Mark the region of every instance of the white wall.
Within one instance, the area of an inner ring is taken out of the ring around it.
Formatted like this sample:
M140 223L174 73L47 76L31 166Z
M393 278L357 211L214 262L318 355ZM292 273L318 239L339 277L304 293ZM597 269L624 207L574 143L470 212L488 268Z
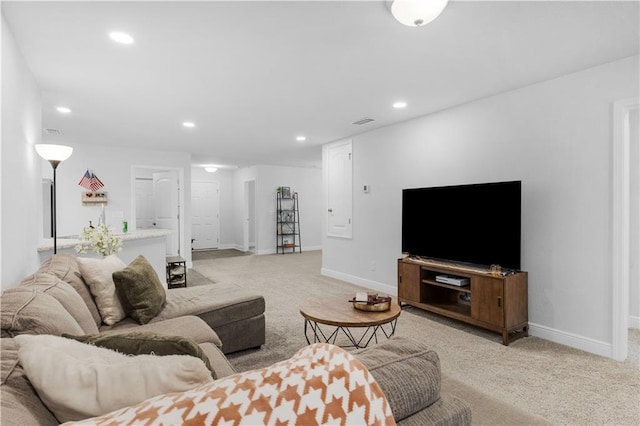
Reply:
M218 182L220 189L220 235L219 248L234 248L236 243L234 229L235 214L234 207L234 170L228 170L220 169L214 173L207 172L201 167L192 167L192 182Z
M106 147L78 144L70 142L66 144L75 147L71 157L59 165L57 171L57 236L76 235L86 226L90 220L96 223L101 213L101 206L83 206L81 202L81 193L85 190L77 184L87 169L92 170L105 186L101 190L107 191L109 200L105 210L107 224L112 225L115 232L121 229L122 214L132 225L133 193L133 166L154 167L160 169L183 169L183 185L184 199L181 203L183 210L184 224L180 234L183 248L182 255L187 261L191 260L190 244L191 232L191 175L190 154L183 152L170 152L141 150L110 146ZM43 159L42 168L44 177L51 177L51 168ZM39 191L37 196L41 197Z
M1 289L13 287L24 277L39 267L37 248L42 235L41 164L34 147L41 140L41 97L39 89L18 48L8 25L3 16L1 20L2 42L1 47L2 77L1 94L2 118L0 172L1 177L0 258Z
M401 255L401 192L403 188L514 180L522 180L522 269L529 271L529 318L533 333L602 354L610 353L612 337L611 268L611 108L614 101L635 96L638 92L638 60L636 56L488 98L396 125L383 128L353 138L354 197L353 240L323 238L323 273L395 291L396 283L396 259ZM364 183L372 186L369 195L359 190ZM376 263L376 270L371 270L371 261Z
M256 193L258 245L257 250L258 254L272 253L276 252L276 189L280 186L287 186L291 188L291 192L298 192L300 224L300 235L302 250L321 249L322 173L321 169L274 166L257 166L257 177Z
M630 216L630 288L629 301L630 299L629 311L631 319L630 326L634 328L640 328L640 110L636 109L630 113L630 164L631 180L630 191L631 195L630 202L631 207Z
M256 254L263 254L275 253L276 235L276 189L280 186L289 186L291 190L299 193L300 223L302 250L315 250L321 248L322 240L321 234L322 208L322 173L320 169L277 166L266 166L262 165L238 169L234 175L234 180L235 238L237 247L242 247L243 235L243 200L244 182L248 180L255 180L256 208L256 233L257 241Z

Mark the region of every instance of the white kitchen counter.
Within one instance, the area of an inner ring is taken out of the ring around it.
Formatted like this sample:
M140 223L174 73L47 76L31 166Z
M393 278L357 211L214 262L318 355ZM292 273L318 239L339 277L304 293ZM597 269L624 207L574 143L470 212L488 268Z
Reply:
M134 260L138 255L143 255L153 267L161 281L166 286L166 236L175 231L163 229L140 229L127 233L113 234L122 238L123 242L121 251L116 254L123 262L127 264ZM79 255L74 248L81 242L76 238L57 238L57 249L58 253L68 253L75 256L90 257L96 258L101 256L90 252ZM51 257L53 253L53 238L43 240L38 248L38 251L41 263Z
M126 241L165 237L167 235L171 234L172 230L162 229L140 229L132 232L115 234L114 235L123 238L123 247ZM76 238L57 237L57 246L58 250L68 248L74 248L81 242ZM53 251L53 238L43 240L38 248L38 252Z

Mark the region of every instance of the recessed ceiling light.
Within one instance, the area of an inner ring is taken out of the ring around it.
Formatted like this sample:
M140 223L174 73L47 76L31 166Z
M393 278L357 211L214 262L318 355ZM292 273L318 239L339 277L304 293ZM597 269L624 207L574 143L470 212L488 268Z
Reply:
M195 127L195 123L186 121L182 123L183 126L189 128L193 128Z
M71 112L71 109L67 107L61 106L60 106L55 109L58 111L58 112L66 114Z
M213 173L217 171L219 169L216 167L205 167L205 170L210 173Z
M113 32L109 33L109 37L114 41L118 43L125 44L131 44L135 41L134 40L129 34L121 32Z
M296 141L301 142L302 142L306 141L306 137L301 135L296 137Z
M407 105L407 103L405 102L399 101L401 102L396 102L393 104L393 108L398 109L402 109L406 107Z

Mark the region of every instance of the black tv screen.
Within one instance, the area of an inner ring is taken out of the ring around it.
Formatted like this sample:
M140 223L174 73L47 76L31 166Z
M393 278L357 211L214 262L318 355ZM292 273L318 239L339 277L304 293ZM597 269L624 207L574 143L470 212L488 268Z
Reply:
M516 181L410 189L403 189L402 214L402 251L411 255L442 260L487 266L496 264L506 269L520 270L521 263L521 181Z

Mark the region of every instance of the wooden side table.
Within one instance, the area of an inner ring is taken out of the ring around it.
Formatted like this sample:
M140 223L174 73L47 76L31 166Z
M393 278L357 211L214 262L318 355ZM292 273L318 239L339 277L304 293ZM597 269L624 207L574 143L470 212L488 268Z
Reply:
M166 264L167 284L169 289L183 287L187 287L187 277L186 260L179 256L167 256L166 259Z

